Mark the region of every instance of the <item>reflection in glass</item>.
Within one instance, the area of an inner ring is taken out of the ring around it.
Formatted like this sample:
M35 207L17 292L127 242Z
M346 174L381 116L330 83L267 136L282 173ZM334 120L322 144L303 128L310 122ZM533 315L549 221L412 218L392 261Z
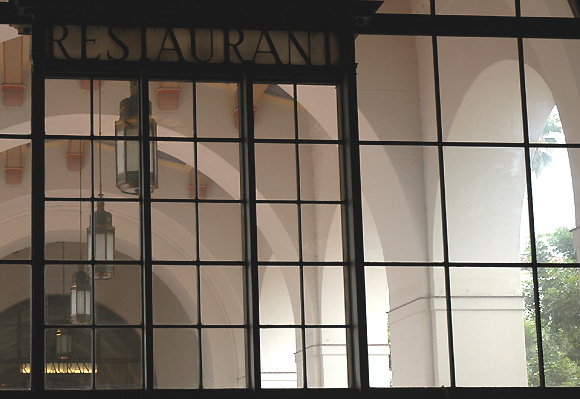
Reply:
M286 328L281 328L277 329L260 329L260 348L261 380L263 388L299 388L304 387L302 365L303 352L302 339L302 333L300 329Z
M288 204L265 204L261 203L256 205L257 211L257 220L259 232L263 233L263 238L259 243L259 260L266 261L270 260L285 261L294 261L298 260L299 249L298 228L298 210L296 205Z
M342 221L341 206L332 204L306 204L301 207L302 213L302 255L304 261L343 261L342 240Z
M537 373L534 377L532 361L537 360L534 354L536 349L530 339L535 333L535 321L532 300L533 296L530 270L518 268L487 268L450 268L450 279L456 377L458 386L519 386L538 385Z
M254 108L254 134L255 138L281 139L291 139L295 138L294 106L293 89L293 85L259 84L253 84Z
M142 296L141 267L138 265L117 265L115 269L115 277L109 280L99 280L95 279L94 285L95 289L95 323L99 325L123 325L127 324L134 325L141 323L142 313Z
M238 83L196 83L196 116L197 136L202 137L239 138L239 120L240 116L237 103L238 99Z
M153 346L153 352L155 379L155 388L166 389L194 389L199 387L199 346L198 331L194 329L183 329L171 328L169 329L154 329Z
M45 82L45 130L47 135L55 134L62 135L74 135L89 136L91 132L91 93L89 80L65 79L47 79ZM67 95L62 93L74 93L74 95Z
M158 135L161 137L192 137L194 132L193 123L193 85L191 82L169 81L151 81L149 84L149 90L150 102L152 106L152 117L157 122Z
M52 140L50 139L45 141L45 188L47 197L81 197L85 198L91 196L91 153L92 153L90 141L86 140Z
M180 199L189 198L195 198L195 186L196 174L194 168L195 164L194 157L194 143L159 141L157 154L158 162L158 170L160 185L152 194L152 198L176 198Z
M47 265L45 269L45 319L48 324L85 324L90 323L92 319L91 276L91 268L83 265ZM58 249L63 249L68 246L64 243L52 245L51 248Z
M341 200L341 195L339 149L339 145L310 145L306 144L299 147L300 165L300 194L302 200L315 200L319 201L334 200Z
M198 194L200 199L232 199L236 200L240 199L240 146L236 143L210 143L204 142L198 144Z

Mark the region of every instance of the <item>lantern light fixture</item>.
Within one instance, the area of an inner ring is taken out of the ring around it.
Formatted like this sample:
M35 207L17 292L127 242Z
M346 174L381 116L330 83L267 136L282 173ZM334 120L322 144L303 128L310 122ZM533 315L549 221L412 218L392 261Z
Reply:
M91 322L91 287L90 278L87 272L86 273L83 266L79 266L79 270L73 274L72 283L70 290L71 294L70 296L71 306L71 322L74 324L87 324Z

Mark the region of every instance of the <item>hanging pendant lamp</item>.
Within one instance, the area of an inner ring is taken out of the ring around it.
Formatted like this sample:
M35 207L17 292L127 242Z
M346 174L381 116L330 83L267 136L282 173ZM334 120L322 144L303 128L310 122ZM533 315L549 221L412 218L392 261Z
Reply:
M125 137L129 140L120 140L116 142L116 171L117 173L116 184L120 191L127 194L139 195L140 171L140 144L138 140L131 140L131 138L139 137L140 133L139 122L139 103L138 86L136 81L130 81L130 97L123 99L120 104L120 116L119 120L115 122L115 135L118 137ZM150 189L152 193L158 186L157 144L156 141L151 141L149 152L150 162ZM157 136L157 125L150 113L149 118L149 137L153 138Z

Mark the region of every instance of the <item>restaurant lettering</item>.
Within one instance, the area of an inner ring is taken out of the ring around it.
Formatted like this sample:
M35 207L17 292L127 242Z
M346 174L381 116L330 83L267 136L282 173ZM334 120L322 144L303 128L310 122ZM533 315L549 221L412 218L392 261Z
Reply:
M338 63L338 40L335 34L323 32L266 30L212 29L167 28L133 28L101 26L57 25L52 28L48 50L50 59L76 61L140 61L194 63L208 63L237 64L246 63L272 65L300 65L319 66L334 65Z

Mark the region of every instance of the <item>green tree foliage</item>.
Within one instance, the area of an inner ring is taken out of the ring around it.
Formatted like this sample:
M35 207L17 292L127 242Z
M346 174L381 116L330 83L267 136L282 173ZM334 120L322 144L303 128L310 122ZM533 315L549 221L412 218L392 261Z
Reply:
M538 280L541 314L541 328L544 353L544 366L547 386L580 386L580 297L578 268L550 267L538 268ZM539 236L536 242L536 255L538 263L575 263L578 259L573 245L572 234L568 228L560 227L553 233ZM536 343L534 302L533 297L533 284L530 279L523 282L523 288L525 300L524 325L527 351L528 373L528 385L537 385L539 376ZM531 254L528 246L527 256L531 261Z

